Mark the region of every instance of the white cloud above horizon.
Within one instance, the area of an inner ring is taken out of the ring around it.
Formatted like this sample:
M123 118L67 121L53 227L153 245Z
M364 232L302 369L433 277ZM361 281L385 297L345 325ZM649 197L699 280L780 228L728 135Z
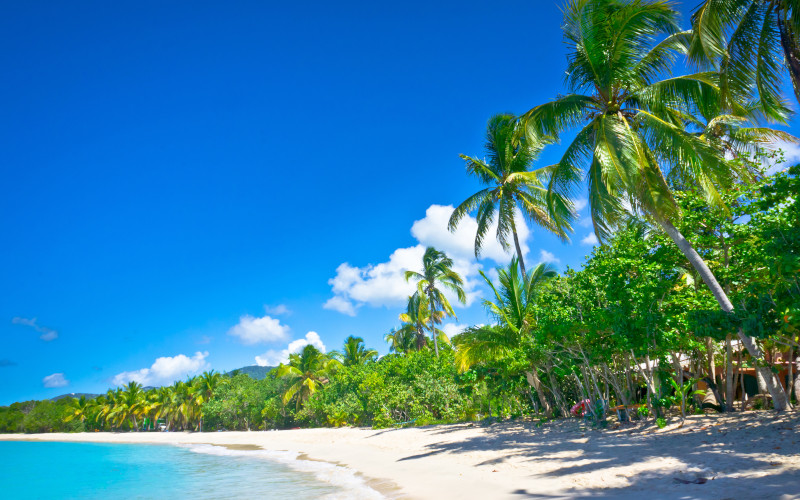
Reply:
M581 245L583 245L594 246L599 244L599 240L594 232L590 232L592 233L588 233L585 237L581 239Z
M12 320L12 324L24 325L32 328L40 334L40 339L44 341L49 342L58 338L58 331L37 324L37 318L32 318L14 317Z
M559 258L558 258L552 253L541 248L539 262L557 264L561 262Z
M477 220L470 216L465 217L453 233L447 230L447 225L454 206L432 205L426 210L425 217L412 223L411 234L419 242L415 246L393 250L387 262L358 267L345 262L337 267L335 276L329 280L334 295L322 307L355 317L359 308L365 305L372 307L400 307L415 290L415 284L406 282L404 275L407 270L419 270L426 247L431 246L446 253L454 262L453 269L464 278L468 308L480 295L479 285L482 281L478 273L483 267L474 257L474 240L477 229ZM490 259L499 264L506 264L513 255L513 247L506 251L496 239L496 223L485 238L481 259ZM528 240L530 231L521 214L517 209L517 229L524 258L529 253ZM448 297L455 308L461 306L454 298Z
M290 330L288 326L281 324L279 320L266 315L260 318L249 315L241 316L238 324L230 328L226 334L238 338L240 342L246 345L275 342L285 340L289 335Z
M261 355L255 357L256 364L259 366L276 366L282 363L288 363L290 353L291 354L299 353L306 345L312 345L322 352L326 352L326 347L322 341L318 333L310 330L303 338L290 342L286 348L281 350L270 350Z
M53 373L53 374L46 376L42 379L42 383L45 388L53 388L64 387L68 385L69 381L65 378L64 373Z
M113 385L118 386L124 385L133 380L145 386L155 386L168 385L187 376L195 375L209 368L209 364L206 360L209 354L207 351L203 352L198 351L191 357L181 354L170 357L158 357L150 367L132 371L128 371L117 374L113 379Z

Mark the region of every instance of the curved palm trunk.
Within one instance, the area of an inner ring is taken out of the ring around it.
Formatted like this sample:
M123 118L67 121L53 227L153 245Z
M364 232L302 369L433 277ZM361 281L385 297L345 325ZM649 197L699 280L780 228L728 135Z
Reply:
M528 382L534 389L545 414L548 418L552 416L552 408L544 393L541 382L538 376L537 370L535 368L524 373Z
M436 313L435 306L433 299L433 295L432 291L429 291L430 313L431 331L434 343L435 351L437 359L439 356L438 342L436 333L435 322Z
M698 273L709 288L724 312L733 314L734 308L727 295L700 255L696 251L688 240L667 220L656 216L656 221L665 231L676 244ZM757 373L763 377L773 401L775 411L780 411L791 408L791 404L787 398L782 385L765 361L763 352L756 342L754 337L747 335L740 326L737 333L739 339L755 361Z
M786 27L781 12L777 12L778 24L780 35L781 44L784 52L785 61L789 71L793 87L797 99L800 104L800 47L791 30Z
M520 245L519 240L516 229L515 224L512 223L512 231L516 249L517 257L518 255L519 264L523 277L527 276Z

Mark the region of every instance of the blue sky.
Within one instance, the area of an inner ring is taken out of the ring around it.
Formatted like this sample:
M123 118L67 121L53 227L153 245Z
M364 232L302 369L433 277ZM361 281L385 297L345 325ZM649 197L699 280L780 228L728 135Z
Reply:
M556 2L275 3L271 2L29 2L6 3L0 16L1 64L5 70L0 89L5 98L0 154L4 192L0 200L0 336L0 404L70 392L99 392L128 378L158 385L203 369L227 370L260 362L273 362L306 341L337 349L348 334L363 336L370 346L386 352L383 335L396 324L406 290L399 277L429 243L449 251L467 276L472 302L448 328L485 322L477 269L490 269L505 258L494 245L479 263L470 257L471 234L446 234L442 225L449 209L480 187L466 175L458 154L482 155L484 125L491 114L507 111L520 113L561 93L566 56L559 31L560 13ZM579 223L569 245L534 227L526 240L528 261L555 260L560 269L579 266L592 246L580 243L590 231ZM559 157L559 145L544 153L543 165Z

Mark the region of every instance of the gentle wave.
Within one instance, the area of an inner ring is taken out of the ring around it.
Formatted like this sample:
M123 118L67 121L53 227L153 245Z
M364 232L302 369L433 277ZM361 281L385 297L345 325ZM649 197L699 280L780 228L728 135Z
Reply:
M327 495L321 498L332 500L346 499L367 500L386 499L386 497L371 487L350 468L325 462L299 459L299 453L284 451L262 450L238 450L210 444L182 445L194 453L222 456L242 457L268 460L286 465L295 470L301 472L311 473L319 480L337 487L344 491Z

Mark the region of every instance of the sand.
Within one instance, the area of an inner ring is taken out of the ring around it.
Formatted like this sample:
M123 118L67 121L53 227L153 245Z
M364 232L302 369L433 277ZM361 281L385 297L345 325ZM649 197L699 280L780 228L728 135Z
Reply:
M354 469L370 480L370 484L392 498L431 499L509 499L614 498L749 499L753 498L800 499L800 413L749 412L741 415L691 416L682 429L673 424L661 430L652 425L630 424L604 430L591 430L575 419L538 425L529 421L502 422L491 425L464 424L378 430L355 428L238 432L193 433L175 432L0 435L0 439L177 444L205 443L228 446L259 446L265 449L295 451L310 459L332 462ZM686 481L707 480L702 484L680 484L675 478Z

